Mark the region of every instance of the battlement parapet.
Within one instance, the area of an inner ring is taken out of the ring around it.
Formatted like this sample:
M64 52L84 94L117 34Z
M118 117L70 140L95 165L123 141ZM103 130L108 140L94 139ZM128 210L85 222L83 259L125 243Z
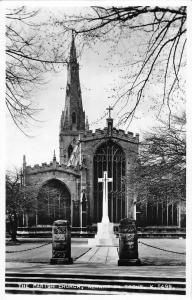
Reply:
M117 134L122 137L126 136L126 134L124 130L120 129L117 130L116 128L116 134Z
M95 133L97 136L98 134L101 135L105 132L101 129L97 129L96 128Z
M114 127L113 129L112 136L116 138L120 138L128 140L132 142L139 142L139 135L138 133L134 134L135 133L128 131L129 132L124 132L126 131L122 129L118 129ZM106 126L104 129L96 129L94 133L92 130L90 130L85 132L83 136L81 136L82 140L84 139L84 140L88 139L88 140L92 138L95 139L103 137L101 136L107 137L108 129Z
M39 168L42 167L38 164L35 164L34 167L35 168Z
M84 136L91 137L93 132L92 130L89 130L85 132L84 135Z
M128 131L128 133L127 131L128 136L133 137L133 132Z
M27 165L26 168L28 170L32 170L41 169L43 166L44 168L44 166L37 164L33 165L35 166ZM46 165L47 165L47 164L46 163Z
M50 162L49 164L45 163L40 164L42 165L36 164L33 166L29 166L31 165L26 166L26 171L28 175L31 174L31 175L40 172L49 172L54 170L55 171L61 171L65 172L65 171L70 173L70 171L74 173L75 171L75 174L78 170L78 167L72 165L68 166L65 164L59 164L58 162L54 163L55 162Z
M36 171L34 170L38 171L36 170L48 169L53 168L54 164L53 162L48 163L50 164L46 163L42 163L41 165L37 164L33 165L35 166L27 165L26 167L27 171ZM59 162L56 162L56 167L59 168L57 167L61 168L65 168L68 167L64 164L60 165Z
M47 163L42 163L42 167L44 167L48 166Z

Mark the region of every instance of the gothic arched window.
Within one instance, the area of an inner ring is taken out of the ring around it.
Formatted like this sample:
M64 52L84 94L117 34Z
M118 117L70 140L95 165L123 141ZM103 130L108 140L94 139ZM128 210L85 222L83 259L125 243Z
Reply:
M109 218L111 222L117 223L126 216L125 191L125 161L125 154L121 146L114 142L109 140L101 144L97 149L95 153L93 162L94 164L94 222L101 222L102 212L102 203L103 187L101 183L98 183L98 178L103 177L103 172L106 171L108 172L108 177L112 178L113 182L108 184L108 203L109 205L108 210Z
M54 220L62 219L66 220L71 221L71 196L70 192L67 187L64 183L56 179L52 179L48 181L40 188L37 199L38 201L38 224L43 225L52 225Z
M72 124L76 124L76 113L74 111L72 114Z

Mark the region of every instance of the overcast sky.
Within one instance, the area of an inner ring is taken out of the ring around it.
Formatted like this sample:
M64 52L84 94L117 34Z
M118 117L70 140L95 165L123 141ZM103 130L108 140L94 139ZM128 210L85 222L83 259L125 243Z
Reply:
M57 159L59 162L59 126L61 113L65 103L65 94L67 69L66 67L59 73L50 75L48 84L36 90L32 99L42 110L36 117L39 121L25 131L34 137L27 137L15 127L15 126L7 113L6 147L7 159L6 165L7 169L11 169L15 166L20 167L22 163L22 155L26 155L27 164L32 165L52 161L54 148L56 152ZM90 123L101 117L109 105L113 105L114 100L111 99L112 92L111 89L119 84L121 71L114 66L110 65L110 61L106 61L108 51L107 44L97 45L95 50L85 49L79 59L80 67L80 78L82 93L83 107ZM138 110L138 119L133 120L128 130L141 134L143 130L146 130L155 125L156 122L146 104ZM124 51L125 55L131 55L135 50L137 46L138 40L134 42L134 37L120 42L120 49ZM94 124L89 129L102 128L106 125L104 119L100 123ZM115 122L118 122L118 110L111 112ZM111 57L111 63L119 58ZM155 93L156 86L154 90L150 90L150 93Z

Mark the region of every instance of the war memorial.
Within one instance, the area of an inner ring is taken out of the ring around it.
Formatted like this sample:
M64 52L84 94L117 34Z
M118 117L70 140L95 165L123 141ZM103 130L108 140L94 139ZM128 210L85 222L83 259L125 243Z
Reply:
M112 294L147 293L185 295L185 231L182 226L185 216L179 204L173 204L169 207L159 205L152 210L146 206L144 210L137 208L136 203L136 196L132 179L138 156L139 140L139 135L113 127L112 108L107 108L108 114L106 121L106 127L95 131L90 130L83 108L79 75L79 65L77 59L74 37L72 38L67 73L67 79L65 103L64 109L61 114L59 138L59 148L60 156L58 162L54 152L52 163L32 166L27 165L27 158L23 156L23 173L22 184L27 187L33 187L36 209L30 214L24 213L20 221L18 231L18 238L26 242L17 246L10 246L6 248L6 293L19 294Z

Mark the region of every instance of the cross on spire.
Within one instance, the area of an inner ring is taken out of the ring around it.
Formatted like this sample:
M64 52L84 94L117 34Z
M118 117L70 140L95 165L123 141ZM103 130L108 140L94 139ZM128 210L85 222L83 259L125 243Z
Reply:
M113 109L110 105L106 110L110 111L109 112L109 118L111 118L111 110L113 110Z

